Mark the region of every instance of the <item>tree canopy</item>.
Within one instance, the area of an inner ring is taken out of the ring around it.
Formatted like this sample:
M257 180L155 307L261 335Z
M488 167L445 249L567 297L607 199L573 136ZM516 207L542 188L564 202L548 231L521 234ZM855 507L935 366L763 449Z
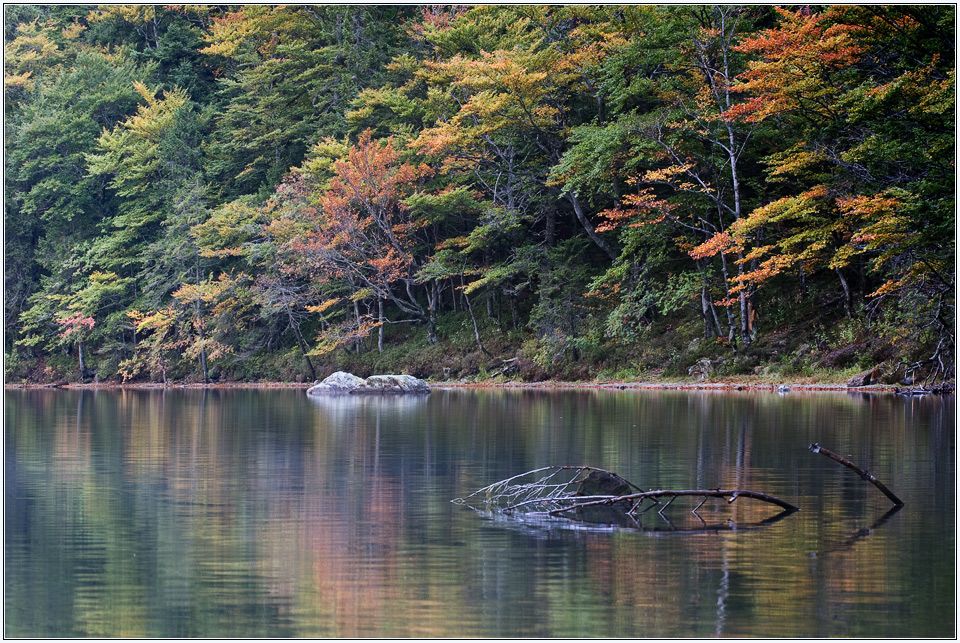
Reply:
M456 371L475 374L521 360L529 377L579 376L640 367L645 351L658 344L674 370L701 357L728 359L746 369L781 358L784 335L801 337L831 366L845 348L860 347L895 371L953 377L955 354L955 7L945 5L738 6L734 5L469 6L133 5L11 5L5 9L5 347L8 374L128 380L316 378L318 367L369 354L368 367L393 352L435 351L436 360L415 365L417 376L450 376L444 353L461 352Z

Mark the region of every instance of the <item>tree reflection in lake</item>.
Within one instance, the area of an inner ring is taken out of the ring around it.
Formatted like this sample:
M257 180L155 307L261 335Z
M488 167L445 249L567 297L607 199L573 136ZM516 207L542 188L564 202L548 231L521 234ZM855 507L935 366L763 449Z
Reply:
M955 632L955 411L953 399L831 394L693 393L649 391L437 391L420 399L392 397L318 401L294 390L10 391L5 392L5 632L6 636L173 637L382 636L608 637L765 636L951 637ZM642 520L642 530L574 529L546 524L516 527L453 504L449 500L521 471L572 461L614 470L643 488L748 488L767 492L799 505L802 511L757 529L720 529L770 518L770 508L738 502L702 512L711 529L681 530L700 523L677 503L665 513L675 529L653 514ZM907 503L900 512L885 514L890 504L878 491L834 463L808 453L806 445L819 441L875 473Z

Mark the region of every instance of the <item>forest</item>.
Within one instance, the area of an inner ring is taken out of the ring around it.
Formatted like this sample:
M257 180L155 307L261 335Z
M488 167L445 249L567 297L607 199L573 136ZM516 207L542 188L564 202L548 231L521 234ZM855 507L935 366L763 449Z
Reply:
M847 377L868 368L888 382L946 382L955 378L955 92L955 6L513 5L6 5L4 9L4 382L308 382L341 368L359 374L402 372L434 380L510 378L524 380Z

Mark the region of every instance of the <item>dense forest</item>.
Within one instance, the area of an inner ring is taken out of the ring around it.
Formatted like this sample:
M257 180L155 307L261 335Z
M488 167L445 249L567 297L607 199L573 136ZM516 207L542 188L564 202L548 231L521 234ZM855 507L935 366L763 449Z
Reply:
M530 380L645 377L730 376L784 377L879 368L887 379L950 380L955 373L955 5L717 6L5 5L4 361L5 381L312 381L339 367L364 375L392 371L439 379L500 376Z

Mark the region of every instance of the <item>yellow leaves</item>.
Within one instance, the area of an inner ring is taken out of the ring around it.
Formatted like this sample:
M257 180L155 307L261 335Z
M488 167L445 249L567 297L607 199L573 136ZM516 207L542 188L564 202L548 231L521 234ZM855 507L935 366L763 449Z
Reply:
M890 192L842 196L834 195L825 185L817 185L797 195L779 199L753 211L746 217L733 223L726 232L716 234L688 254L695 259L710 257L719 253L738 254L735 264L753 267L734 278L736 285L730 292L734 294L749 288L756 288L777 275L800 265L807 273L822 268L839 269L848 265L858 256L870 256L875 269L901 255L910 240L909 221L900 211L903 207L900 195ZM873 295L889 293L903 285L902 274L877 290ZM914 273L913 280L925 272L917 266L910 266L905 271ZM774 243L759 243L760 238ZM721 303L730 304L733 298Z
M695 166L692 164L683 164L681 165L673 165L663 168L650 170L645 173L643 177L643 182L669 182L675 179L676 176L684 174Z
M191 228L191 236L197 240L201 256L206 257L244 256L248 251L246 243L258 230L259 209L249 200L239 199L224 204L215 209L207 220Z
M172 306L169 306L148 314L137 310L128 311L126 314L134 324L138 332L143 332L149 330L164 332L172 327L176 318L175 312Z
M211 29L203 38L209 45L199 51L204 54L237 57L249 49L254 49L265 58L274 54L278 45L280 35L296 34L303 30L298 27L307 20L302 14L299 7L287 5L276 6L258 5L244 5L239 10L227 12L220 16L214 16Z
M52 22L42 23L38 20L33 22L19 25L16 38L4 45L4 87L9 91L29 91L33 89L34 74L47 73L62 60L63 53L55 42L55 29Z
M310 312L321 315L341 301L341 298L330 298L317 305L308 305L304 308Z
M956 75L955 68L948 70L944 76L940 71L941 63L939 54L935 54L930 64L904 73L888 83L866 90L867 98L876 101L891 101L896 109L901 105L905 106L908 113L917 118L924 118L932 114L941 115L952 113L955 107Z
M410 146L425 154L436 156L444 155L448 150L452 150L459 146L463 140L463 130L454 126L450 123L439 123L436 127L424 129L419 136Z
M155 97L156 92L140 81L134 81L134 87L145 101L147 105L139 105L137 114L128 118L123 124L125 128L149 141L158 141L163 132L174 124L177 110L184 106L187 101L187 93L181 89L170 91L165 90L161 99Z
M234 286L234 284L228 275L222 273L216 281L204 280L197 284L182 284L172 295L175 299L184 304L188 304L199 300L205 303L211 303L220 298L222 294Z
M824 163L827 159L821 151L808 149L806 143L801 141L787 150L770 155L769 160L771 182L782 180L782 177L791 175L798 176Z
M373 330L380 327L382 323L375 321L372 315L363 315L357 320L352 320L330 325L318 334L314 348L307 354L312 355L323 355L368 336Z
M115 19L127 22L133 24L141 24L156 19L156 6L148 4L120 4L116 5L99 5L97 9L92 11L88 15L88 22L95 24Z
M33 89L34 84L31 79L33 72L29 71L20 74L4 74L4 88L6 93L26 93Z

